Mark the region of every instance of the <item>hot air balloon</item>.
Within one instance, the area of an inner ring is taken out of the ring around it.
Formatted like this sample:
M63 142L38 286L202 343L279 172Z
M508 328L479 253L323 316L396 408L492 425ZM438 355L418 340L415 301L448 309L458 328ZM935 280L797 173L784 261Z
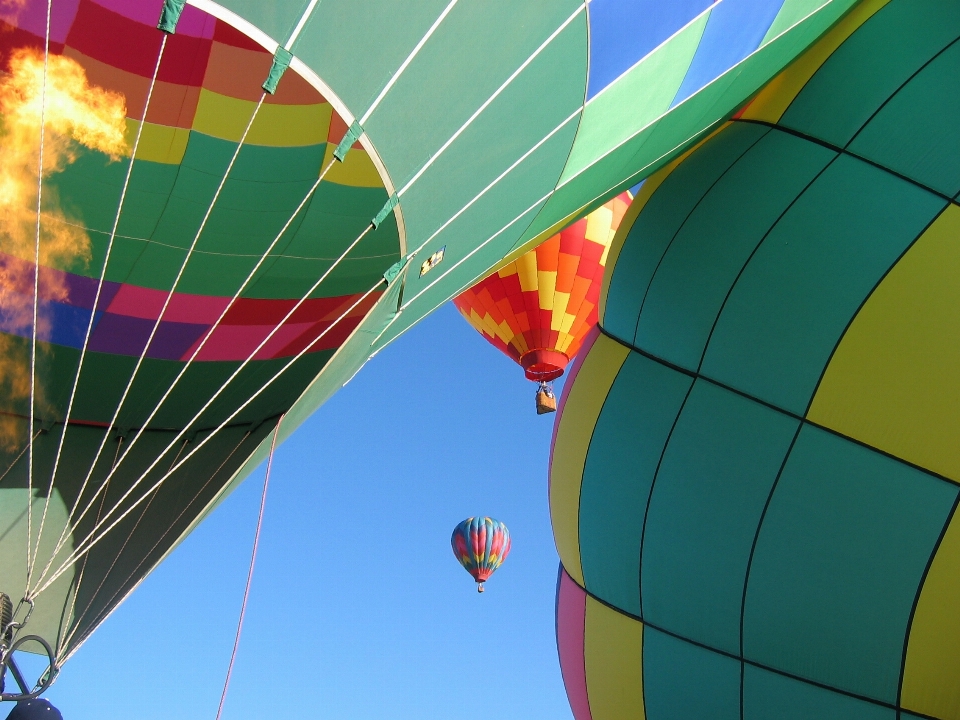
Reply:
M707 142L645 182L612 246L599 332L587 341L564 388L551 467L551 516L562 565L558 586L557 633L564 680L576 720L695 718L960 718L960 444L960 377L956 362L960 322L960 134L957 129L960 5L933 0L862 3Z
M457 559L476 581L479 593L484 593L484 584L506 559L511 549L511 543L509 531L503 523L488 517L471 517L456 525L451 537L451 546Z
M492 344L521 366L527 378L538 383L537 413L553 412L557 407L549 382L562 376L569 361L577 352L584 337L596 322L598 300L609 246L631 199L629 193L623 193L513 262L507 265L456 297L454 303L464 317Z
M586 66L601 57L589 43L586 15L617 6L608 0L589 10L580 0L407 3L399 14L392 0L252 3L242 0L25 0L0 7L0 112L2 119L0 235L0 591L14 600L17 631L48 639L58 664L70 656L126 596L268 452L271 432L283 415L280 442L385 344L489 270L615 196L684 151L853 6L855 0L827 0L810 12L758 13L753 28L765 28L754 51L699 58L688 50L709 34L713 5L683 32L650 36L595 77ZM737 77L705 90L735 62ZM667 55L682 72L661 73Z

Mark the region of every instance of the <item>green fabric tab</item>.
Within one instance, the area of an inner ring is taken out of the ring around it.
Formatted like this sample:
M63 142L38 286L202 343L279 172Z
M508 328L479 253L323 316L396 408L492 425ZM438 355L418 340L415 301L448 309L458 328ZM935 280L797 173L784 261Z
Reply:
M164 0L160 18L157 28L162 31L169 34L174 34L179 18L183 11L186 0Z
M262 87L264 91L270 94L275 94L279 82L284 72L288 68L293 57L293 53L280 45L276 51L268 76Z
M398 204L399 200L398 196L394 193L388 200L381 210L372 221L373 228L378 228Z
M388 270L384 272L383 277L388 284L394 281L401 273L407 264L409 256L403 258L391 266Z
M364 133L363 129L357 120L354 120L334 152L334 156L338 161L343 162L350 148L360 137Z

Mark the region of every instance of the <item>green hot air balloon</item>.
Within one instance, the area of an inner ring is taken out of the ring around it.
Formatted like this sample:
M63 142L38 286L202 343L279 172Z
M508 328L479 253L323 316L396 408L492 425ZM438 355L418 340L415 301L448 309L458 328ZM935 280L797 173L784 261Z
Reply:
M601 14L578 0L277 1L223 0L25 0L0 18L1 182L18 192L0 208L0 591L19 604L18 621L35 605L24 630L49 640L59 661L69 656L164 556L264 457L281 415L280 442L381 348L419 319L490 272L660 168L700 139L856 4L855 0L793 1L764 14L750 41L718 63L692 52L711 37L710 19L724 16L706 2L672 29L605 57L589 40L588 19L600 38ZM737 76L717 80L734 63Z
M562 565L558 596L558 643L567 691L577 720L696 718L938 718L960 718L960 443L960 378L956 361L960 338L960 143L958 139L960 6L952 2L894 0L863 3L758 95L740 115L682 160L645 181L612 246L599 332L566 386L550 471L552 520Z

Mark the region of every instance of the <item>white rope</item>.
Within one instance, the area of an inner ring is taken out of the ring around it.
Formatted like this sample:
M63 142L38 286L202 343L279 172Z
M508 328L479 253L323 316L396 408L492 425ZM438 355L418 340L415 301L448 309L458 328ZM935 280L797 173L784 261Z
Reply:
M196 246L252 126L264 101L266 93L262 93L260 98L235 149L192 242L189 247L159 314L118 403L87 473L57 545L44 569L41 579L49 569L56 555L62 548L68 534L68 530L72 531L71 524L84 490L89 482L131 389L177 287L182 277L193 250ZM83 513L85 515L104 487L104 482L92 497L90 503Z
M68 629L71 623L71 619L75 610L77 597L85 575L85 571L89 560L89 556L84 559L76 580L73 584L69 607L62 617L60 626L58 630L58 638L56 650L56 657L60 657L65 646L73 638L73 633L76 629L76 623L74 626L74 630L64 636L65 629ZM101 498L100 506L98 511L97 520L101 517L106 500L107 492L105 492ZM114 464L115 464L123 441L122 437L118 439L118 446L115 453ZM94 599L91 598L87 605L87 609ZM67 623L66 628L64 628L63 622Z
M186 362L179 371L177 376L156 404L153 410L143 422L124 452L119 461L111 470L107 480L123 461L146 430L148 426L205 346L216 330L240 297L282 237L319 186L326 174L334 163L332 158L318 178L261 256L211 327L205 333L203 337ZM344 255L337 259L337 263L343 259ZM77 522L82 521L82 514Z
M547 201L553 194L556 190L552 190L533 203L526 209L505 225L498 231L486 239L448 269L444 275L439 276L432 282L425 287L412 298L404 303L400 309L401 311L405 309L417 299L431 288L444 277L452 272L463 263L505 231L533 210L539 205ZM473 283L472 279L468 284Z
M312 285L302 297L248 356L243 362L208 400L204 405L168 444L115 504L103 520L105 522L157 465L179 440L187 434L190 428L215 401L230 384L266 345L287 321L296 312L354 247L362 240L373 225L368 225L364 231L353 241L330 268ZM346 315L344 314L325 329L308 347L312 347L334 327ZM112 468L104 482L108 482L118 467L129 454L133 443L131 442L116 467ZM382 278L344 313L348 313L383 282ZM52 557L37 583L39 585L45 578L53 559ZM75 522L71 532L77 528L87 511L85 510ZM99 522L91 531L91 536L103 523ZM293 360L299 359L305 351L301 351ZM230 417L235 417L239 410ZM205 439L197 449L205 443ZM247 402L240 409L247 406ZM281 371L286 370L287 365Z
M38 321L40 248L41 236L41 214L45 127L45 103L48 68L49 45L51 22L52 0L47 0L46 23L44 45L44 61L41 94L39 151L37 187L37 212L34 269L34 283L31 343L28 443L28 462L27 533L26 554L27 568L25 594L29 587L34 567L36 553L32 549L32 523L35 407L36 379L37 331Z
M404 61L381 91L359 121L360 125L363 126L406 69L415 58L426 43L434 33L459 0L451 0L448 4Z
M218 467L197 491L194 496L167 527L161 535L137 564L128 576L133 576L154 552L200 495L215 478L251 434L249 429ZM69 645L79 628L81 621L95 601L96 597L91 597L84 609L73 624L73 628L62 643L58 646L57 655L59 660L65 660L62 653ZM122 586L112 594L106 605L108 609L123 589ZM81 579L76 583L77 588L82 578L81 570ZM100 615L94 621L100 622ZM99 522L100 515L96 518Z
M247 577L241 607L235 638L216 717L216 720L220 720L223 710L242 633L243 625L254 573L255 565L263 523L265 507L271 474L273 460L282 417L282 415L275 428L269 453L260 502L259 511Z
M441 148L437 150L424 166L423 165L411 180L407 182L404 186L397 194L400 195L410 188L423 174L439 157L456 140L497 97L504 92L507 88L534 59L541 54L558 35L575 20L578 15L583 12L586 6L585 4L581 4L557 29L553 31L549 37L545 40L540 45L501 85L471 116L444 144ZM184 428L172 442L176 442L181 437L187 433L192 423L196 421L226 388L239 373L254 358L256 354L276 333L295 311L299 308L309 295L301 299L293 309L287 315L270 333L265 339L248 357L243 363L221 386L217 391L204 406ZM376 108L379 103L409 64L424 45L439 25L447 15L451 11L457 0L452 0L431 27L427 34L421 40L398 70L395 73L388 86L387 85L364 116L361 122L365 121ZM112 509L108 512L106 520L132 492L136 487L156 465L159 461L170 449L172 445L169 445L151 465L131 487ZM483 191L472 201L460 211L462 213L481 196L502 178L505 174L511 170L551 136L560 129L561 125L552 132L512 166L496 180ZM339 258L338 257L333 266L320 278L310 292L311 294L329 274L343 259L346 255L363 237L369 231L370 225L364 231ZM120 460L121 464L124 458L130 453L133 445L146 428L145 422L135 437ZM92 501L74 524L74 530L92 505ZM175 385L184 374L186 368L183 368L174 382ZM201 343L206 343L216 325L206 335ZM41 581L48 571L53 559L51 557L51 561L45 569L41 577ZM165 394L161 402L167 398L172 391L173 387L172 385ZM200 350L198 348L188 362L192 362ZM154 416L160 407L160 402L151 414L151 418ZM225 311L218 320L217 325L220 322L225 314ZM108 478L115 472L115 468L110 471ZM258 268L265 258L262 257L260 262L258 262ZM492 239L492 237L482 244L485 245ZM91 470L87 477L92 474L93 466L91 466ZM445 223L444 227L450 223L453 219ZM421 249L427 243L423 243L418 250ZM62 543L58 543L58 552ZM311 195L316 186L316 185L311 190ZM570 117L563 123L569 122ZM91 535L96 531L97 527L91 533ZM431 238L435 236L438 233L434 233ZM276 244L272 242L271 247ZM47 587L48 583L42 587ZM71 513L71 522L73 518ZM123 399L120 400L122 405ZM261 104L263 99L261 96ZM231 303L235 302L235 298ZM95 500L96 496L91 500Z
M216 322L208 331L189 359L136 434L116 464L108 473L102 484L108 483L118 468L129 455L137 441L146 430L148 425L207 342L228 312L286 230L312 195L333 163L331 161L266 251L227 306L221 313ZM116 508L156 465L175 443L187 433L190 427L254 358L259 351L270 341L283 325L302 305L319 286L339 265L367 233L373 225L368 225L360 235L349 245L308 291L227 379L216 392L157 457L136 482L118 502ZM42 582L52 563L54 557L62 548L66 537L75 530L92 507L99 491L74 521L72 512L59 542L38 583Z
M582 4L546 39L542 43L500 86L468 119L434 154L398 192L398 196L402 196L435 162L449 147L512 83L553 41L557 36L585 10L586 4Z
M303 349L294 356L264 384L185 456L138 499L96 537L93 536L103 523L99 523L57 570L33 595L34 598L47 589L64 572L99 542L120 522L131 512L143 502L174 473L181 467L208 442L212 439L258 397L278 379L343 319L370 296L370 295L386 281L382 278L348 308L329 326ZM111 513L119 507L119 501L104 519L105 523ZM147 476L145 472L134 485L138 484Z
M435 231L412 253L417 254L465 212L477 202L530 156L581 113L582 109L578 108L515 161L496 178L446 221Z
M56 478L81 374L99 303L111 254L134 165L135 160L156 82L168 35L164 33L146 99L142 116L138 126L119 200L118 206L108 241L104 260L97 286L76 372L68 402L62 430L58 444L39 528L37 542L37 554L42 539L51 496Z

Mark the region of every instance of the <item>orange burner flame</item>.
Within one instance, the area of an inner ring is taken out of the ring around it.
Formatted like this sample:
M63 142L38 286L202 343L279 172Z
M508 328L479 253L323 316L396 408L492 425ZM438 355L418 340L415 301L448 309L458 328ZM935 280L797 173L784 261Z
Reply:
M83 67L65 56L49 55L45 66L42 52L24 47L11 53L8 74L0 79L0 252L29 262L25 263L0 263L0 305L5 329L27 336L33 321L33 267L37 238L38 171L42 138L42 179L60 172L77 158L82 147L102 152L115 161L129 152L124 135L126 110L124 96L89 84ZM55 189L43 185L39 245L40 265L65 269L88 263L92 254L89 236L76 219L67 217L60 207ZM10 335L0 335L0 398L11 411L20 412L23 401L30 397L29 352L26 344ZM0 445L9 449L22 442L21 422L0 422ZM40 294L47 299L66 299L67 288L43 274ZM49 320L39 315L36 330L42 337L49 329ZM18 3L14 0L0 0L0 12L5 12ZM41 387L37 386L38 407L43 405Z

